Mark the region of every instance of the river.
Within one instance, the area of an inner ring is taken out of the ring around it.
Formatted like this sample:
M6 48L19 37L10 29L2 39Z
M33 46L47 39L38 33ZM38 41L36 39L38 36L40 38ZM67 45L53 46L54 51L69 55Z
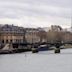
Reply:
M61 54L54 54L54 52L52 51L46 51L33 54L30 52L21 53L13 54L0 55L0 72L72 72L72 49L64 49L66 50L61 50Z

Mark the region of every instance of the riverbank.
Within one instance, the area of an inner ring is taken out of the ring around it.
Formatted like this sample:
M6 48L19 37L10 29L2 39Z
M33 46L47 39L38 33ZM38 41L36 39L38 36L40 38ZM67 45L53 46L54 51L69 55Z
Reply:
M31 51L31 49L14 49L12 50L0 50L0 54L10 54L19 53Z

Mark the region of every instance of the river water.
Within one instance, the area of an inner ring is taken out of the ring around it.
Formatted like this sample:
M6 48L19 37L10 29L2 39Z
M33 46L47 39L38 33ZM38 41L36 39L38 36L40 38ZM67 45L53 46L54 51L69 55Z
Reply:
M20 53L14 54L12 54L0 55L0 72L72 72L72 49L64 49L66 50L62 50L61 53L62 54L54 54L54 51L50 51L38 52L40 53L36 54L37 53L33 54L30 52L21 53L19 54Z

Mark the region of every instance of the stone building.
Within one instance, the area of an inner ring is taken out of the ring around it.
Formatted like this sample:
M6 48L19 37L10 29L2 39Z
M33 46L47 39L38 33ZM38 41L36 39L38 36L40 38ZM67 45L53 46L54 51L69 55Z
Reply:
M51 28L52 31L58 31L58 32L62 31L62 27L58 25L52 25Z
M20 42L20 43L24 41L25 31L23 27L20 27L12 25L6 25L8 24L0 26L0 43L6 44L9 43L15 43Z
M21 43L26 42L33 43L41 41L40 40L40 38L38 34L41 29L39 28L25 28L12 25L4 24L6 25L0 25L0 44L3 43L3 44L12 43Z
M40 41L40 37L37 35L39 31L39 29L33 28L25 28L26 32L25 37L27 42L33 43L38 42Z

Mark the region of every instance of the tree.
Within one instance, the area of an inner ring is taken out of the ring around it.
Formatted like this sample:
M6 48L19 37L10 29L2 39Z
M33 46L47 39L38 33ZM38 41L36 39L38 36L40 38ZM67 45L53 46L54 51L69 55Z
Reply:
M47 32L43 30L41 30L37 33L37 37L38 35L40 39L40 42L46 41L47 36Z
M47 42L54 42L55 40L56 35L55 32L50 30L50 31L47 32Z
M63 38L62 35L64 34L61 32L55 31L51 31L51 30L47 32L47 42L54 42L52 43L57 42L61 42Z

